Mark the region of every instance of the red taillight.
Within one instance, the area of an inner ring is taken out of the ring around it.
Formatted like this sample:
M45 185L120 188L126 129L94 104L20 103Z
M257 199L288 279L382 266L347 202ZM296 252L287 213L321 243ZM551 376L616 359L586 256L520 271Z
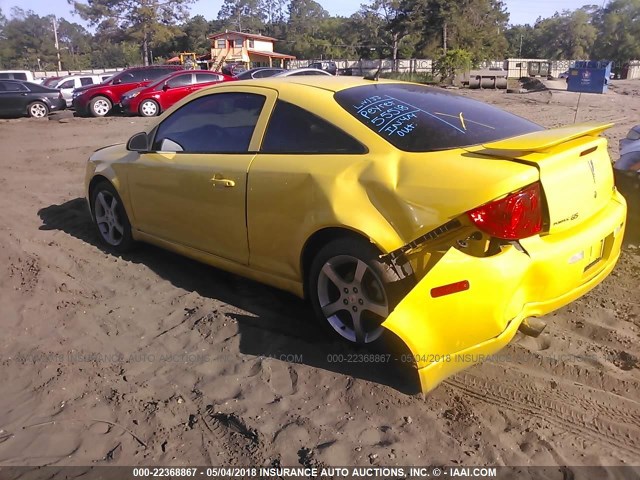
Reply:
M534 183L499 200L491 202L468 212L469 218L478 228L494 237L511 240L526 238L539 233L542 228L542 204L540 183Z

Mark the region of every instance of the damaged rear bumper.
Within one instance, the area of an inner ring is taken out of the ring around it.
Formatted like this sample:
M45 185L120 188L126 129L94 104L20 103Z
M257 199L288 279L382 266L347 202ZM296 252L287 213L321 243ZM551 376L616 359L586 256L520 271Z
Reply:
M512 245L503 246L501 253L488 257L474 257L451 247L399 304L382 325L401 338L410 350L417 366L422 390L427 393L447 377L476 363L497 352L510 342L525 318L545 315L580 297L603 281L613 269L620 254L626 215L626 205L623 197L616 191L610 202L600 213L570 231L552 235L532 237L521 241L524 252ZM442 296L433 296L435 288L468 281L468 289Z

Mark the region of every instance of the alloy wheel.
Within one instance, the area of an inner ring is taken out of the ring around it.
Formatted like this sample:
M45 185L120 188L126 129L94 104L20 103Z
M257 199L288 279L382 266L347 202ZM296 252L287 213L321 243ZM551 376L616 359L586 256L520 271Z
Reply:
M47 109L45 105L41 103L33 103L29 108L29 112L32 117L37 118L42 118L46 116L47 114Z
M102 190L96 196L94 208L95 219L102 237L110 246L117 246L123 241L124 231L124 225L119 210L119 205L117 199L108 191Z
M371 343L381 336L384 329L380 326L389 314L389 302L382 281L376 272L362 260L349 255L340 255L331 258L325 262L320 272L317 285L317 293L320 307L327 321L336 332L349 341L357 343Z

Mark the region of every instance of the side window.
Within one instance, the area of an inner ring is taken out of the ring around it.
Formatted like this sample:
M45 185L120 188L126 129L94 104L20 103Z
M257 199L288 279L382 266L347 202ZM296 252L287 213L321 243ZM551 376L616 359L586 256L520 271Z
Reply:
M25 73L19 72L13 73L14 79L23 80L27 81L27 76Z
M180 87L184 86L191 85L192 81L192 75L190 72L189 74L185 74L174 77L167 81L167 85L172 88Z
M137 79L132 72L128 72L121 75L120 79L122 84L126 84L131 83L138 81Z
M92 78L88 77L81 77L80 80L81 85L90 85L94 84L94 82Z
M196 76L196 82L194 83L202 83L219 81L221 80L220 76L219 76L215 74L211 74L197 73Z
M3 82L5 85L5 91L10 92L28 92L29 90L27 87L22 84L18 82Z
M266 69L264 70L256 71L252 78L264 78L269 77L279 72L275 71L275 72L272 70Z
M170 151L190 153L246 153L258 119L266 98L261 95L237 92L214 94L197 98L176 111L159 125L152 148L157 151Z
M286 102L278 101L270 119L261 148L261 153L299 153L322 154L365 154L366 148L349 135L317 116L301 108Z
M71 79L64 82L57 87L59 89L64 89L73 88L74 86L74 81L75 80Z
M8 73L0 73L0 79L7 79L11 78L10 74Z
M141 82L151 78L144 70L134 70L130 72L132 77L132 82Z

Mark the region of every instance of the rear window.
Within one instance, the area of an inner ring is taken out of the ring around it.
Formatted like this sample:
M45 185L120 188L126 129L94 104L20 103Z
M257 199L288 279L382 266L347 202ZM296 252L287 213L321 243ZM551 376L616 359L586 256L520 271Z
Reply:
M424 152L471 146L536 131L543 130L541 126L492 106L438 89L421 85L405 84L387 84L381 83L350 88L336 93L334 97L339 105L369 128L401 150L413 152Z

